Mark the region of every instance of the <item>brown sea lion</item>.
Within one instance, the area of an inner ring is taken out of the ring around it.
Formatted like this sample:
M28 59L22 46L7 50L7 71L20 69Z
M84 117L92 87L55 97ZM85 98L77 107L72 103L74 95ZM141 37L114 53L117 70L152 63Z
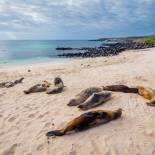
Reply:
M92 87L88 88L82 91L78 94L76 95L74 99L71 99L67 105L70 106L75 106L79 105L87 100L91 95L95 93L103 91L102 90L102 88L98 87Z
M54 94L61 93L62 92L64 87L65 87L61 78L57 77L54 79L54 88L51 88L47 89L46 93L49 94Z
M138 93L138 89L136 88L131 88L125 85L108 85L110 86L106 86L104 87L103 85L103 90L111 91L118 92L131 93Z
M22 91L26 94L34 93L39 92L45 92L47 89L51 84L47 81L43 81L43 83L41 84L37 84L33 86L27 90Z
M143 98L147 99L151 101L146 104L149 106L155 106L155 90L154 90L151 88L140 86L136 87L138 88L138 93L139 95L145 97Z
M9 88L14 86L20 83L23 83L21 82L25 79L23 77L19 79L14 81L15 82L9 82L11 81L7 82L4 82L0 83L0 88L5 88L3 87Z
M88 110L89 109L97 106L104 103L105 102L111 99L112 92L111 94L111 92L106 92L102 91L104 92L95 93L91 96L83 103L78 106L78 108L80 108L82 110Z
M51 131L47 133L46 134L47 137L56 136L62 136L69 132L74 131L80 131L96 126L106 123L107 123L120 117L121 117L122 113L122 109L118 109L113 111L101 110L91 111L83 114L67 123L66 127L60 130L57 130Z

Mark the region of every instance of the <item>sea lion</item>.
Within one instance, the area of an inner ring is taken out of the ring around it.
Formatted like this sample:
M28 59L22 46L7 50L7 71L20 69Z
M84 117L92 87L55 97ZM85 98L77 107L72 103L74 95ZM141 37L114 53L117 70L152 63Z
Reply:
M138 93L138 89L136 88L131 88L125 85L110 85L108 86L104 86L102 87L103 89L104 90L118 92L131 93Z
M78 108L80 108L82 110L87 110L91 108L95 107L101 104L102 104L107 101L110 100L112 93L110 92L98 92L100 93L95 93L91 96L83 103L78 106Z
M102 88L98 87L91 87L89 88L88 88L82 91L78 94L76 95L74 99L71 99L67 105L70 106L75 106L79 105L87 100L92 94L97 93L102 91Z
M51 84L47 81L43 81L43 83L41 84L37 84L31 87L27 90L22 91L26 94L34 93L39 92L45 92L47 89Z
M21 82L25 79L23 77L19 79L14 81L14 84L23 83Z
M107 123L111 121L121 117L122 113L122 109L116 109L118 110L111 111L105 110L101 110L91 111L83 114L67 123L66 127L60 130L56 130L48 132L46 134L47 137L56 136L62 136L69 132L74 131L80 131L96 126L106 123Z
M19 79L14 81L15 82L8 81L10 82L4 82L0 83L0 88L5 88L3 87L9 88L14 86L20 83L23 83L21 82L25 79L23 77Z
M62 92L64 87L65 87L61 78L57 77L54 79L54 86L56 87L47 89L46 93L49 94L54 94L61 93Z
M151 88L141 86L137 86L138 90L138 94L141 96L142 96L146 99L150 100L150 102L146 103L148 106L155 106L155 90L154 90Z

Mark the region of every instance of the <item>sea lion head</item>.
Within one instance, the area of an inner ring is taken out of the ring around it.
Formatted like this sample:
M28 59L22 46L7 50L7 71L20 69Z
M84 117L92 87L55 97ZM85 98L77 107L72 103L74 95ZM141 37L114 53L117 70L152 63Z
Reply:
M91 96L82 104L77 107L82 110L87 110L96 106L100 105L100 104L105 102L109 100L111 97L111 92L98 92L100 93L95 93Z
M21 80L20 81L24 80L24 77L23 77L19 79Z
M78 105L78 103L76 99L71 99L67 105L70 106L74 106Z
M143 95L144 93L145 88L142 86L137 86L138 91L139 95Z
M84 105L79 105L78 108L82 110L87 110L87 107Z
M57 85L64 82L62 80L60 77L56 77L54 80L54 85Z
M122 109L121 108L117 109L115 112L114 110L114 115L113 119L117 119L117 118L121 117L122 113Z
M43 82L42 86L47 88L50 87L51 84L47 81L46 80L44 81Z

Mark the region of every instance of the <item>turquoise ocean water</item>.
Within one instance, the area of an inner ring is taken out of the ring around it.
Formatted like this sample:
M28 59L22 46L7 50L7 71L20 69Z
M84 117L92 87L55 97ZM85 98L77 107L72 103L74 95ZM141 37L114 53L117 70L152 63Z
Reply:
M60 40L62 41L52 40L42 40L44 41L38 40L32 40L34 41L26 40L27 41L21 40L16 40L14 41L0 41L0 65L5 65L12 64L16 65L23 64L29 64L39 62L53 61L57 61L66 58L60 58L56 55L64 53L61 51L54 50L58 47L70 47L74 48L89 47L96 47L102 44L100 43L102 42L81 40L74 41L64 40L66 41ZM64 51L67 52L78 52L74 50L75 51Z

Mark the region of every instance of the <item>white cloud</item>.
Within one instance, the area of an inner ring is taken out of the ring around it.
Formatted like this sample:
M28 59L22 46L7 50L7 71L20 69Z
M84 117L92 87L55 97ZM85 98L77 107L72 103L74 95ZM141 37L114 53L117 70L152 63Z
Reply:
M20 0L0 0L0 28L7 32L6 29L14 31L22 31L26 29L30 32L34 31L39 30L47 32L47 30L55 33L67 28L76 30L79 26L82 29L88 29L93 30L97 29L111 30L118 27L133 26L132 24L139 24L140 22L150 24L154 18L155 12L149 10L155 10L155 0L132 0L128 1L122 0L24 0L26 1Z

